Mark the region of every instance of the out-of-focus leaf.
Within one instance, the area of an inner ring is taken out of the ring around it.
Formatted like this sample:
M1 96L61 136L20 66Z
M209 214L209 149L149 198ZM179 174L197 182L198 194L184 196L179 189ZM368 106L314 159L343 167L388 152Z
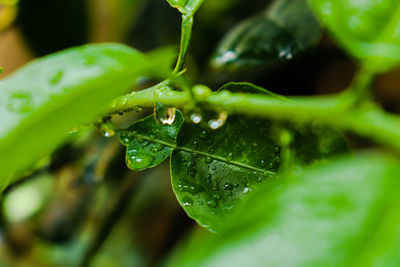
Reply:
M164 125L157 122L152 114L144 119L138 121L126 129L117 131L120 141L127 147L126 156L126 162L128 167L133 170L141 170L154 167L160 164L169 157L176 146L176 139L179 130L183 122L183 116L180 111L176 111L175 117L173 123L169 125Z
M280 180L275 184L258 191L245 203L236 217L229 221L224 221L229 230L223 235L210 234L192 239L188 244L183 244L169 263L169 266L396 266L400 264L398 253L400 239L398 229L400 221L399 212L400 197L396 190L400 185L400 166L398 161L381 155L367 154L352 158L341 159L330 164L310 169L299 177L290 177Z
M386 0L382 1L370 0L308 0L311 7L315 12L321 21L331 32L338 41L349 53L358 58L372 71L381 72L386 71L400 63L400 2L396 0Z
M211 63L215 68L233 70L270 65L290 60L305 51L316 46L321 37L321 30L318 23L308 8L306 0L277 0L262 14L244 21L232 29L224 38L218 47L215 55L212 59Z
M67 132L80 123L84 123L105 111L107 104L115 97L120 95L128 90L139 76L147 75L164 76L169 75L169 69L174 58L172 51L163 49L146 55L126 46L117 44L103 44L99 45L90 45L74 48L39 59L31 63L0 83L0 160L1 164L0 173L0 185L4 186L11 175L18 173L48 154L68 136Z
M282 125L268 120L236 116L231 116L222 128L215 130L205 129L199 125L184 123L178 135L177 144L178 148L173 152L171 159L171 173L173 189L178 200L190 217L209 230L220 232L224 230L227 221L236 210L236 208L245 198L262 185L272 180L280 169L283 156L290 149L291 157L295 165L300 166L318 161L331 155L348 151L348 146L342 135L334 130L323 127L310 127L303 125ZM231 83L221 89L239 92L252 92L265 93L265 89L261 89L248 83ZM293 141L290 148L284 148L281 146L278 135L280 128L285 128L293 134Z

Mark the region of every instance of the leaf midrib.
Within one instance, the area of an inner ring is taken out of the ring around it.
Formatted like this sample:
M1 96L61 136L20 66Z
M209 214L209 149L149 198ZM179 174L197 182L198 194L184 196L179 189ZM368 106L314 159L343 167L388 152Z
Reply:
M166 146L167 146L175 150L178 150L190 153L195 154L195 153L202 156L209 157L215 160L221 161L225 163L233 165L255 171L259 172L265 175L275 175L276 173L274 172L262 169L246 164L236 161L231 161L223 157L212 154L210 154L206 152L195 150L185 147L181 147L159 139L152 138L146 135L136 134L131 133L131 136L138 138L144 139L144 140L160 144Z

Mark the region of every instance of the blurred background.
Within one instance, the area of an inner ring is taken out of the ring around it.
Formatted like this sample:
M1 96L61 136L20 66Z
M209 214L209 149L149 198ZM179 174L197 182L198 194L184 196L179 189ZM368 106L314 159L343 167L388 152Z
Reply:
M177 243L191 231L201 231L181 209L173 194L170 183L168 164L147 171L137 172L130 171L125 164L123 148L115 137L106 139L98 130L90 130L73 139L40 164L40 168L27 175L24 179L6 189L0 203L0 266L159 266ZM161 0L0 0L0 65L3 69L0 79L5 78L20 67L35 58L74 46L95 42L123 42L145 52L166 45L178 46L180 38L180 13ZM341 91L348 86L357 67L353 60L343 53L325 33L317 47L293 59L245 71L219 70L213 69L209 63L221 41L228 31L242 21L257 14L269 5L269 0L208 0L196 15L191 45L187 61L188 75L193 82L205 84L214 90L229 81L248 81L264 87L276 93L286 95L303 95L328 94ZM400 70L398 69L377 78L375 85L376 97L388 111L400 113ZM146 110L113 119L123 126L150 112ZM364 140L349 136L353 147L371 146Z

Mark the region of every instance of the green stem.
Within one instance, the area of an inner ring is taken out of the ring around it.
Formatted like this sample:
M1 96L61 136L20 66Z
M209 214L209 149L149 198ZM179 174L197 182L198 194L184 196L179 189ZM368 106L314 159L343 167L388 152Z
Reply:
M183 70L183 68L185 61L192 33L193 21L193 16L182 15L182 22L180 50L178 58L176 65L174 69L174 74L177 74Z
M347 97L348 98L343 98L347 100L348 100L349 104L353 105L357 105L364 101L365 100L371 99L371 90L370 90L373 83L375 77L373 73L370 72L364 68L363 68L358 71L353 80L352 83L348 89L343 92L343 95Z
M215 93L207 97L199 97L203 103L212 107L225 110L232 114L239 114L278 119L281 120L293 120L307 122L319 121L329 125L334 126L343 130L347 130L400 150L400 117L389 114L375 107L352 107L344 104L343 96L317 97L299 97L291 98L295 101L290 101L272 98L271 96L252 94L232 93L226 92ZM155 89L151 88L118 98L111 105L109 112L114 113L134 110L137 105L144 107L153 107L156 102L159 102L177 107L183 107L190 103L191 99L187 92L171 91L164 93L155 96Z

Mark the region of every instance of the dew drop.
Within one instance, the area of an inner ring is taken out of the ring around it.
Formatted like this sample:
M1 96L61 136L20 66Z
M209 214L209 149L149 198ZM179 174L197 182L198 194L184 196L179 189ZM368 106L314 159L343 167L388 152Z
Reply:
M57 73L52 76L49 80L49 83L53 85L55 85L59 83L63 77L64 73L62 71L58 71Z
M218 117L217 119L213 119L208 122L209 129L210 128L214 130L221 128L225 123L228 116L227 112L221 112Z
M194 195L197 194L198 194L204 191L204 188L200 185L194 183L188 182L190 181L184 180L183 179L178 181L178 190L182 192L186 192Z
M103 136L107 138L109 138L115 135L115 131L112 129L103 129Z
M200 138L204 139L203 140L207 138L208 134L208 132L204 130L199 134Z
M233 158L233 154L234 153L230 152L227 157L227 160L231 161Z
M193 205L193 201L192 199L188 197L184 197L183 199L182 197L182 205L185 206L191 206Z
M146 168L152 164L154 160L154 157L150 155L143 154L139 155L137 154L137 150L131 150L133 151L129 151L127 155L127 163L128 167L134 170L138 170Z
M151 149L152 152L155 153L160 152L163 148L164 147L160 144L155 144Z
M8 100L7 107L7 109L13 112L21 113L25 113L29 112L34 109L33 108L33 102L31 94L27 92L16 92L11 94Z
M242 192L242 193L246 194L250 191L252 190L248 187L245 187Z
M167 125L171 125L174 123L176 115L176 108L172 107L168 107L163 104L159 103L155 104L154 113L156 120L162 124Z
M202 115L198 113L193 113L190 117L191 121L195 124L199 124L202 120Z
M208 164L212 163L213 159L212 158L207 156L208 157L205 157L204 161L207 165Z
M229 183L225 183L223 186L223 189L228 191L232 191L234 187L233 184Z
M134 108L136 112L141 112L143 109L141 106L137 105L136 104Z
M208 206L213 208L217 207L218 203L219 202L214 199L210 199L212 200L208 200L207 203Z

